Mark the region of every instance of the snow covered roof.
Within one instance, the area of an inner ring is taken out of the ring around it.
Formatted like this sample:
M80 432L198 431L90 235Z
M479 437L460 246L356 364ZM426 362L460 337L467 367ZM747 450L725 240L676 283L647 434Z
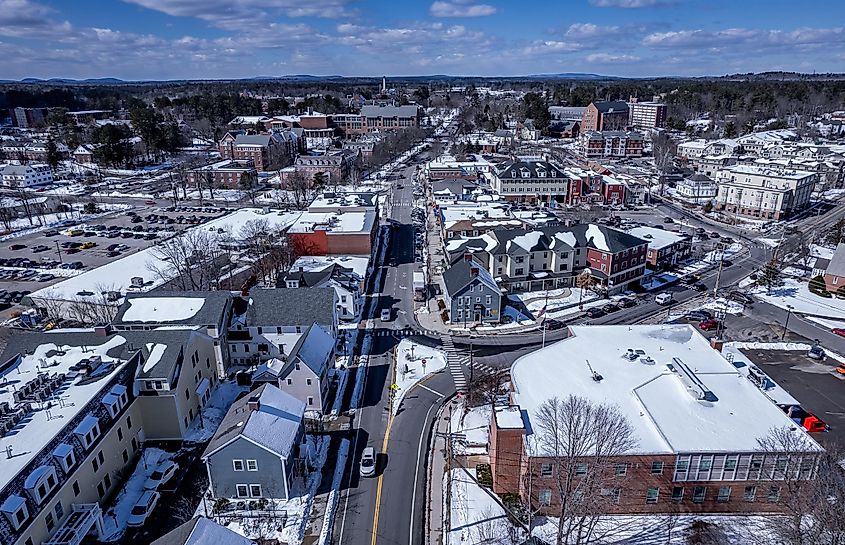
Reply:
M296 260L289 270L292 272L299 271L301 267L304 272L319 272L337 265L346 269L350 269L358 276L363 279L366 275L366 271L369 263L369 256L302 256Z
M337 234L345 234L368 233L372 231L376 218L376 212L372 209L361 211L353 211L341 213L333 212L304 212L290 228L289 233L308 233L318 231L325 231Z
M313 324L304 335L302 335L293 348L289 357L289 362L300 361L311 369L318 377L321 376L329 361L329 358L333 350L335 341L333 335L317 324Z
M127 301L128 307L123 315L123 321L153 322L158 323L186 320L193 317L202 307L205 302L205 298L189 297L147 297L143 298L134 298Z
M203 517L197 516L179 526L151 543L153 545L255 545L255 542L213 521Z
M202 457L206 458L223 448L236 438L243 437L285 458L290 454L299 432L305 410L305 403L271 384L265 384L233 403L207 447ZM257 404L255 408L250 407L250 403Z
M753 452L759 449L758 439L765 437L772 428L796 427L793 421L717 351L690 325L576 326L571 327L573 336L519 358L512 367L513 401L526 411L530 420L535 419L542 403L553 397L563 398L570 394L583 397L594 403L609 403L617 406L633 427L638 445L631 454L715 452ZM804 435L808 451L822 449L801 427L796 432ZM530 429L538 430L537 422L531 422ZM593 372L602 377L595 381Z
M839 243L826 268L826 273L834 276L845 277L845 243Z
M495 410L496 426L501 429L525 429L525 424L523 418L522 410L518 407L514 406L506 406L508 407L497 406Z
M643 226L632 228L627 230L628 233L643 240L647 240L649 245L649 249L659 250L668 247L681 241L689 238L688 236L662 229L658 229L651 227Z

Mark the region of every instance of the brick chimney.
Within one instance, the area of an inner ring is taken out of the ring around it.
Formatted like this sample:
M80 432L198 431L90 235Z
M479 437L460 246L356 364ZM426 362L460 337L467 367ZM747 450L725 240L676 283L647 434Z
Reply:
M464 261L472 261L472 254L468 252L465 252L463 256Z
M250 411L258 411L260 407L260 397L256 395L249 398L247 404L247 409Z
M479 268L477 267L471 267L470 270L470 275L473 277L477 277L479 273Z

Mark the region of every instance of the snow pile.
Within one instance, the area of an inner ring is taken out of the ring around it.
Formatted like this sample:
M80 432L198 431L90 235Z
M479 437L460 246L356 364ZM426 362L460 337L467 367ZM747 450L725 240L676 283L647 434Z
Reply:
M161 462L172 459L173 454L156 448L147 448L143 450L135 469L118 495L114 503L103 515L103 542L113 542L119 540L126 531L128 518L133 507L145 490L144 485L146 481Z
M488 454L489 430L492 410L489 405L471 408L467 411L462 403L451 415L450 431L454 433L464 434L464 438L454 442L455 453L461 455Z
M130 306L124 314L123 321L152 322L159 323L186 320L193 317L203 306L205 299L194 297L150 297L148 298L136 298L129 301Z
M319 545L328 545L331 540L333 524L340 494L340 488L347 463L350 446L350 439L343 439L339 448L330 492L328 498L319 540Z
M423 345L417 344L404 337L396 348L396 384L398 388L392 407L395 415L398 410L407 392L425 378L445 368L446 364L446 356L442 351Z
M518 542L512 539L516 530L509 522L504 508L491 492L485 491L476 481L475 469L450 469L451 481L451 505L449 535L448 543L484 543L488 545L508 545ZM444 488L448 488L449 476L444 475Z
M708 300L708 302L698 308L714 311L714 313L719 313L723 312L727 314L738 315L742 314L744 307L742 303L722 298L718 298L715 300Z
M238 386L235 381L226 381L218 383L199 415L195 418L186 432L184 439L185 443L200 443L210 440L216 431L229 408L241 392L249 391L247 387Z

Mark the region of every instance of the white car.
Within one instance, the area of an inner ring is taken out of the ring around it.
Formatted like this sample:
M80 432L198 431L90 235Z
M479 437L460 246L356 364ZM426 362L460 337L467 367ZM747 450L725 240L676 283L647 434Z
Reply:
M127 526L134 527L142 526L153 511L160 497L158 492L151 490L145 490L139 499L133 506L127 520Z
M375 452L373 447L366 447L362 452L360 464L360 472L361 476L367 477L375 475L376 469L376 461Z
M178 464L169 460L168 461L162 462L150 475L145 482L144 487L145 489L156 490L162 485L168 482L175 474L178 469Z
M390 308L386 308L381 310L380 318L382 322L385 322L390 321L392 315L392 311Z

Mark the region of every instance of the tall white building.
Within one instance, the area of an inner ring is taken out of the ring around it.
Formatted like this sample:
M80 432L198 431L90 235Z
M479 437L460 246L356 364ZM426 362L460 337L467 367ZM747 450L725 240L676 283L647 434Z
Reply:
M769 168L747 165L738 165L717 172L718 193L716 197L716 205L717 209L748 217L779 220L784 219L807 206L818 175L814 172L777 168Z
M628 102L629 112L629 125L633 127L644 129L657 128L665 127L667 116L667 108L666 104L655 102L636 102Z
M53 179L52 172L50 166L45 164L31 164L29 165L8 165L0 169L2 176L2 185L6 187L15 188L28 187L52 183Z

